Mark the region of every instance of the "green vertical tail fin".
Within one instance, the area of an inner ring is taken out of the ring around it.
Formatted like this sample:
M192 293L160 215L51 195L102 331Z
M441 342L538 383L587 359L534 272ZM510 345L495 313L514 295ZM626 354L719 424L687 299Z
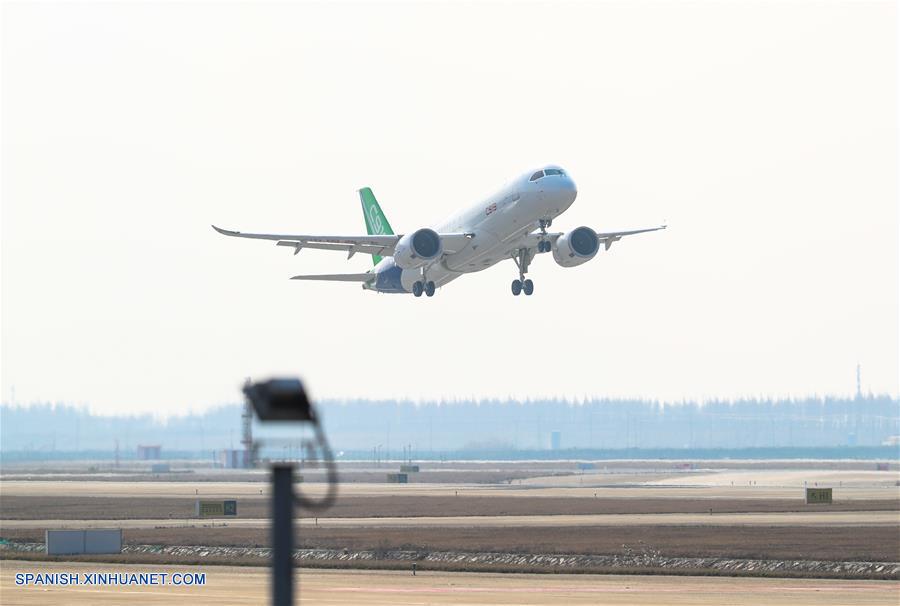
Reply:
M366 186L358 191L359 193L368 235L393 235L394 233L388 221L380 207L371 189ZM373 262L376 266L382 259L382 256L373 254Z

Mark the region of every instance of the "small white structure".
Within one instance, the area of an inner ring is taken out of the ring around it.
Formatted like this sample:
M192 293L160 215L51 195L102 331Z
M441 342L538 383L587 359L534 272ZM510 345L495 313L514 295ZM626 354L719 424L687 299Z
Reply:
M47 555L100 554L110 554L121 553L122 547L122 529L86 529L84 530L46 530L45 535L45 546Z
M552 430L550 437L550 446L551 450L560 450L562 441L561 434L561 430Z

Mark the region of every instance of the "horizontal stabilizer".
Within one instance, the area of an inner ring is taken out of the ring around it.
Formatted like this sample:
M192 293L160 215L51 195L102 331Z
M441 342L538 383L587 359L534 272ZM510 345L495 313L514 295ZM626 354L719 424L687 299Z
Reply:
M357 274L335 274L313 275L298 275L291 278L293 280L308 280L331 281L358 282L366 282L375 278L375 274L371 273L359 273Z

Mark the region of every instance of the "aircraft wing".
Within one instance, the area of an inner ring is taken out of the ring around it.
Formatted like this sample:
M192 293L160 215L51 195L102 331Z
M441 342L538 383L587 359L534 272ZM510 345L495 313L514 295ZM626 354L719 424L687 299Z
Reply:
M626 236L666 229L666 225L655 227L624 231L604 232L595 232L598 238L607 251L613 243ZM516 248L522 247L530 249L537 249L538 243L542 240L548 240L555 243L558 238L564 235L564 232L542 234L538 232L527 234L523 241L517 241Z
M396 244L403 235L328 236L275 234L268 234L248 233L223 229L212 224L213 229L219 233L227 236L254 239L272 240L276 241L276 245L293 248L296 255L303 248L327 250L337 250L347 252L349 258L358 253L372 254L382 256L393 256ZM445 254L451 254L457 252L463 248L471 238L472 234L439 234Z
M253 239L274 240L280 246L293 247L295 255L303 248L312 248L330 250L339 250L348 252L350 256L358 252L370 253L385 256L391 256L395 246L400 237L396 235L337 236L294 235L290 234L270 234L248 233L223 229L213 225L212 227L219 233L227 236Z
M614 232L596 232L599 240L604 244L606 250L608 250L612 244L625 236L667 229L667 225L662 225L656 227Z

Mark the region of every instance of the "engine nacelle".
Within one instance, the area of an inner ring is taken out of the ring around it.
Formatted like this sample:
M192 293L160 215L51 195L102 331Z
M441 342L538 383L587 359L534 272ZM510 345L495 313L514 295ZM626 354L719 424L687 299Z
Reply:
M440 237L433 229L423 228L413 232L409 233L400 238L395 248L393 257L396 265L403 269L416 269L440 257L442 253L442 242Z
M590 228L582 226L574 229L558 238L553 253L554 259L561 267L573 267L584 263L592 259L600 249L600 242L596 232Z

